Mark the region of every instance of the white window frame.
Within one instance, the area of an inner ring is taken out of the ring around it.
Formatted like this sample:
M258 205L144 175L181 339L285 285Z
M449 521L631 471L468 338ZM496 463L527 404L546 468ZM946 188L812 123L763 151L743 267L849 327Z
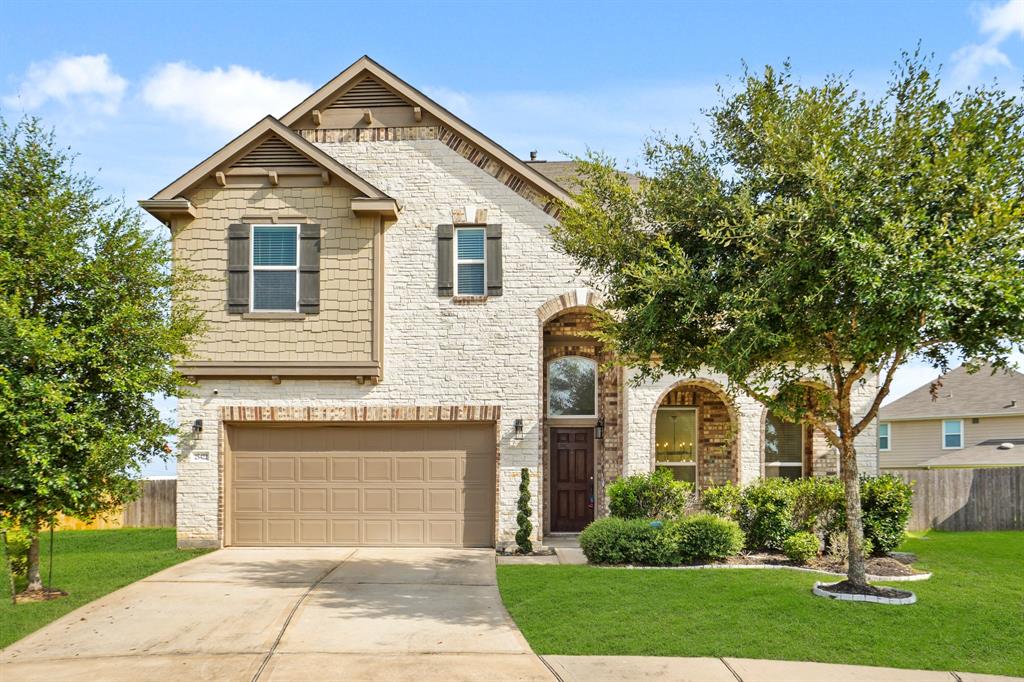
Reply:
M487 239L487 229L485 225L463 225L454 227L455 236L452 241L453 245L453 255L454 271L453 276L454 291L456 296L487 296L487 266L486 261ZM483 258L479 259L460 259L458 249L459 231L478 230L483 233L484 245L484 251ZM474 292L470 293L466 293L459 291L459 266L463 264L470 265L474 265L478 264L483 265L483 291L479 293Z
M965 436L964 431L964 419L943 419L941 425L941 435L940 433L942 449L947 450L956 450L963 449ZM946 446L946 423L959 423L959 444L956 446Z
M546 373L545 411L547 412L548 418L555 420L594 419L598 418L599 369L598 362L594 359L576 355L570 355L551 359L547 362ZM552 415L550 404L550 368L553 363L570 359L577 359L584 360L592 366L594 378L594 413L587 415L580 414L566 415Z
M699 415L696 407L687 407L665 406L656 408L655 419L655 425L653 434L655 441L654 464L654 468L663 467L676 467L681 468L692 467L694 474L693 480L695 485L700 481L698 465L699 459ZM657 429L656 422L658 413L663 411L670 412L690 412L694 414L694 427L693 462L659 462L657 448Z
M296 224L252 224L250 231L250 237L249 310L254 313L277 313L286 312L293 313L299 311L300 282L299 277L300 245L300 226ZM266 228L294 228L296 241L295 266L256 266L255 261L255 228ZM295 300L294 307L290 309L255 309L254 305L255 291L255 271L295 271Z
M890 422L879 422L878 445L878 450L881 452L889 452L892 448L892 427ZM885 433L886 447L881 447L882 434L881 433L882 427L885 427L886 435Z
M805 442L807 429L805 424L801 423L797 423L800 435L800 462L772 461L770 462L766 460L766 437L762 443L762 457L764 469L764 478L768 479L767 470L768 467L791 468L799 467L800 471L799 479L805 477ZM767 413L765 417L765 428L766 430L768 417L770 413Z

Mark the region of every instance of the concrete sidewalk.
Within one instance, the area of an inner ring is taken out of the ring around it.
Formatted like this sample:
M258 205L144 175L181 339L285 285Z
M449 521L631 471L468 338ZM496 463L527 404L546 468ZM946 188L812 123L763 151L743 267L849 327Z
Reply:
M561 682L622 682L626 681L661 682L945 682L1005 682L1024 679L971 673L928 671L832 664L728 658L685 658L638 656L542 656L544 661Z

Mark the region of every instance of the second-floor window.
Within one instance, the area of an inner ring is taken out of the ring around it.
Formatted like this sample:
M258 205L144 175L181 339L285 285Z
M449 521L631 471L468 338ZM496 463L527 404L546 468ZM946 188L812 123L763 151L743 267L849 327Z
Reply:
M298 225L253 225L252 230L252 264L250 293L252 310L262 312L293 312L298 310Z
M889 423L879 423L878 430L878 449L881 451L889 451L891 448L891 435L890 433L891 427Z
M959 449L963 447L963 424L962 420L943 420L943 449Z
M455 230L455 262L456 266L455 287L455 296L486 296L486 260L485 255L486 231L484 227L460 227Z

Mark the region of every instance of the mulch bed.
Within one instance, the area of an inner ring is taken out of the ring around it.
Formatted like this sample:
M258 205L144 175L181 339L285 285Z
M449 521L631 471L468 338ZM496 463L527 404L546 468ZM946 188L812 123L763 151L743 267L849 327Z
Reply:
M905 599L914 595L911 592L894 588L869 585L865 586L856 586L845 580L834 584L822 584L818 586L818 590L838 594L849 594L864 595L884 598L889 599Z
M27 591L19 593L15 597L15 603L26 603L48 601L69 595L67 592L57 589L44 589L42 590Z

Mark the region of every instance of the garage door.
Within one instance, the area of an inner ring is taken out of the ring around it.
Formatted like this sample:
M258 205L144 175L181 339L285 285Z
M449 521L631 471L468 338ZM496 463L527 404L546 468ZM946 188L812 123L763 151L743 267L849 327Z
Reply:
M243 546L332 545L493 547L495 476L495 438L494 425L456 425L356 425L287 427L264 426L229 426L226 467L227 493L227 544Z

